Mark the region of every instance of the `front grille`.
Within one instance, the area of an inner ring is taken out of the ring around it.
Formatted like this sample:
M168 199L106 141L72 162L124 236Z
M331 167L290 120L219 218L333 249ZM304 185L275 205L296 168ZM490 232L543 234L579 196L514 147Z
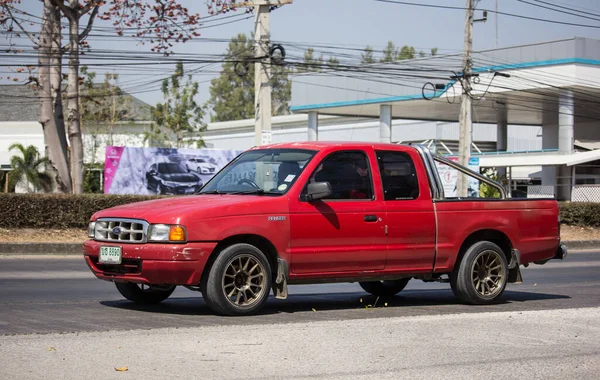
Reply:
M96 221L94 235L95 240L126 243L145 243L147 239L148 225L146 221L134 219L125 219L115 218L111 219L105 218L101 218Z

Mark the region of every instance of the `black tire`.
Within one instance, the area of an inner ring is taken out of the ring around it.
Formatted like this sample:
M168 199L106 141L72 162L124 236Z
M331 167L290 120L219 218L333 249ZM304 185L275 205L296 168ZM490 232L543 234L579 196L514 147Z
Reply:
M115 282L117 290L127 299L138 304L154 304L162 302L170 296L175 290L176 286L168 287L162 287L160 288L147 285L132 283L127 283Z
M477 305L490 304L497 302L502 295L507 284L508 274L508 266L507 259L505 254L498 245L488 241L480 241L468 248L460 262L455 265L455 270L450 274L451 287L454 293L459 300L464 303Z
M410 278L404 278L404 279L388 281L359 282L359 285L367 292L375 296L394 296L405 288L410 280Z
M209 307L218 314L224 315L237 316L254 314L260 310L267 300L270 292L272 280L272 272L270 263L264 253L256 247L249 244L241 243L229 246L221 251L207 273L207 277L202 287L202 293L205 301Z

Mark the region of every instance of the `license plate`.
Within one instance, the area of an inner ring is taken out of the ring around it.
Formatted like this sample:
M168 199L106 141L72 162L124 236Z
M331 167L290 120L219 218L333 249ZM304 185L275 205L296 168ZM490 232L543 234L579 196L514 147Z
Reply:
M121 247L117 246L101 246L100 249L99 262L107 264L121 264L122 260L122 251Z

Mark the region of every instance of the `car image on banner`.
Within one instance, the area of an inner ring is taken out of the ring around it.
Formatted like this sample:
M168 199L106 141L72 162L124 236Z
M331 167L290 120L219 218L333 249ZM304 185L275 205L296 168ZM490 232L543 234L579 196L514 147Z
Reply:
M146 187L150 190L154 190L156 194L192 194L196 192L203 186L203 182L199 175L190 172L180 164L175 163L160 162L151 165L146 173Z
M180 148L142 148L110 146L106 148L106 157L104 175L104 194L130 194L141 195L164 194L194 194L205 184L222 168L242 152L241 151L231 150Z
M203 158L192 158L187 160L186 167L187 171L194 171L203 174L214 174L216 171L216 167L205 159Z

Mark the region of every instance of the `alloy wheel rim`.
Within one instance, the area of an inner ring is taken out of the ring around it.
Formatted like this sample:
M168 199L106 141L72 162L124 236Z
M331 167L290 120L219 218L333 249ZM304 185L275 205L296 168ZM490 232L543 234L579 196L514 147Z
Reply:
M243 254L235 257L227 263L222 278L222 288L225 296L229 303L236 307L243 308L251 307L262 298L263 293L265 292L266 278L265 268L261 262L254 256L247 254Z
M501 258L498 252L491 250L485 250L477 255L472 266L471 277L473 287L479 296L486 298L492 298L498 294L502 289L506 275L504 266L502 264Z

